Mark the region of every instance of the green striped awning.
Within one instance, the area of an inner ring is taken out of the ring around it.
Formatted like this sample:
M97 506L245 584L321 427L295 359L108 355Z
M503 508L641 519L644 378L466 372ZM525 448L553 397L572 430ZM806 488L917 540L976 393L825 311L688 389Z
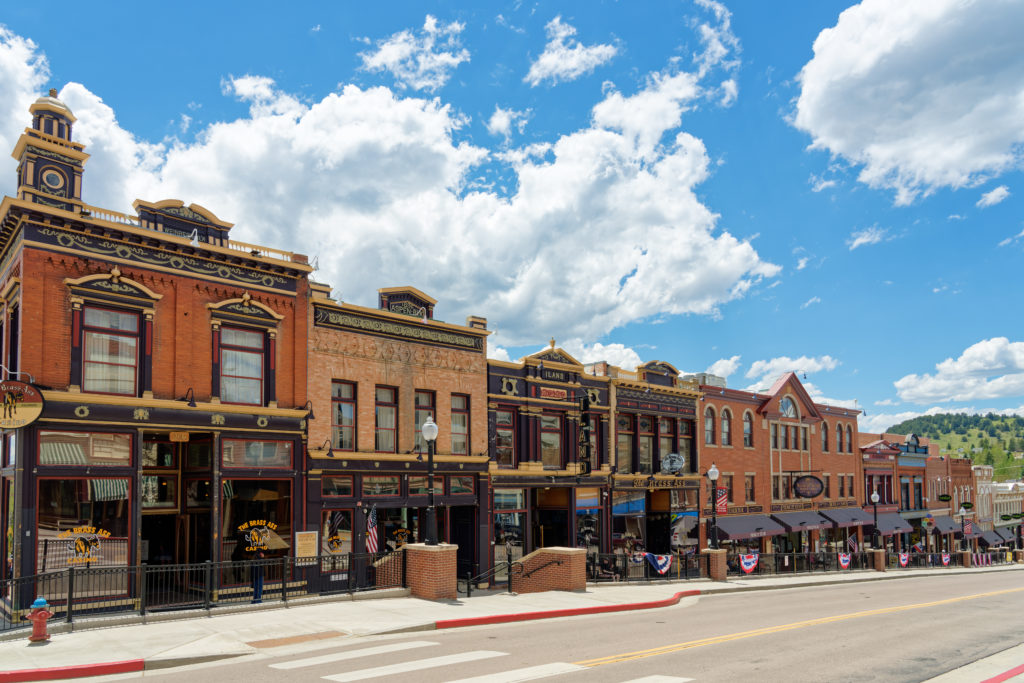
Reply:
M39 459L39 465L83 466L88 464L86 455L80 444L75 443L49 442L40 442Z
M128 498L128 479L90 479L91 500L95 502L125 500Z

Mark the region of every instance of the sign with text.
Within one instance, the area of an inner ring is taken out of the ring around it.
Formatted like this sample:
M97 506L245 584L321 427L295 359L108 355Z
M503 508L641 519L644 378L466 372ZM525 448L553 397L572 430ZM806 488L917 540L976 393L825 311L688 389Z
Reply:
M716 510L717 514L726 514L728 511L728 489L724 488L716 487L716 494L715 498L716 504Z
M813 498L819 495L823 492L824 486L823 481L818 477L811 475L797 477L793 483L793 491L798 497L805 498Z
M318 552L318 531L299 531L295 532L295 550L296 564L306 565L315 563Z
M0 417L0 429L10 430L24 427L32 423L40 417L44 407L44 400L40 391L33 385L13 380L0 381L0 395L3 401L2 417Z
M539 392L540 398L553 399L566 399L568 395L567 390L544 387L540 387Z

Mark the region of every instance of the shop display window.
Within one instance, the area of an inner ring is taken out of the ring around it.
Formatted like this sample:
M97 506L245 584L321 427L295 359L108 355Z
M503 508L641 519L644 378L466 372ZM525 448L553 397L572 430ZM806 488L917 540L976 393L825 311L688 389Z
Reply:
M470 494L474 493L474 476L452 476L450 479L450 494L454 495L459 494Z
M129 498L130 482L128 478L76 478L54 479L45 478L38 481L37 512L37 568L40 573L64 570L69 566L123 566L129 563L129 534L131 507Z
M177 457L175 445L174 443L163 441L144 441L142 451L142 465L146 468L177 468Z
M89 433L40 431L39 436L39 464L65 467L88 466L126 467L131 465L132 436L127 434L109 433Z
M353 544L352 510L324 510L323 515L321 533L321 555L331 555L352 552Z
M365 496L397 496L400 492L399 476L364 476L362 479L362 494Z
M353 495L353 477L346 475L342 476L332 475L323 475L321 481L321 492L322 496L330 496L349 497Z
M224 439L222 443L222 459L224 468L290 468L292 464L292 441L253 441L237 439Z
M192 479L186 481L186 493L185 497L186 507L190 509L209 509L211 505L211 481L204 479Z
M143 509L158 509L162 508L177 509L178 505L177 488L177 475L168 476L160 475L144 475L141 480L141 491L140 498Z
M286 556L289 552L292 534L291 521L291 482L287 480L259 479L225 479L222 483L222 558L235 562L258 558L261 553L264 558ZM225 569L225 580L231 584L243 580L239 566Z
M429 495L428 476L409 476L409 495ZM444 477L434 477L434 491L435 495L443 495L444 491Z

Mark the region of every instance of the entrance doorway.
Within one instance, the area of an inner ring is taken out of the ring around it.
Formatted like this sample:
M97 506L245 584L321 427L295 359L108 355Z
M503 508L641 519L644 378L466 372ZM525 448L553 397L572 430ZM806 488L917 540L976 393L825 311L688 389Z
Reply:
M144 434L142 448L142 475L140 498L142 511L140 560L149 564L175 564L198 563L212 560L211 493L213 435L206 433L174 432L153 432Z
M471 506L454 506L449 508L450 512L450 533L451 543L457 544L457 570L458 576L463 577L471 571L474 575L479 573L479 568L476 562L475 523L475 508Z

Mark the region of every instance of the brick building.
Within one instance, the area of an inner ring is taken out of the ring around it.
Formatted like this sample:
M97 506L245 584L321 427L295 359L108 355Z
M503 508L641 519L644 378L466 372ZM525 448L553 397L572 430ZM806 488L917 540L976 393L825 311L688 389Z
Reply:
M719 471L716 523L719 542L733 551L789 553L830 549L844 551L852 534L859 544L858 528L870 521L861 508L864 493L860 461L856 446L858 411L814 403L793 372L782 375L765 393L725 388L723 380L699 385L702 396L699 430L701 474L706 474L713 463ZM711 491L705 476L701 496L702 517L707 523L712 517Z
M439 427L435 451L435 504L440 541L459 544L457 562L460 577L489 562L488 499L488 457L486 319L471 316L463 326L434 319L435 300L411 286L379 289L377 309L332 300L329 286L313 282L309 348L309 396L316 416L309 428L307 528L318 528L321 554L367 552L367 515L376 506L377 550L394 549L408 542L423 541L429 489L427 446L420 429L429 415Z
M242 538L253 525L266 532L259 546L270 555L287 554L302 511L301 454L305 433L306 347L309 294L306 257L229 240L231 226L203 207L174 200L135 203L136 216L87 206L81 198L88 154L71 138L75 117L53 92L31 105L32 123L16 143L18 197L5 197L0 208L0 344L5 392L19 379L42 392L41 413L32 424L4 424L0 470L0 556L5 557L0 578L62 570L70 565L109 566L231 559L254 545ZM29 410L30 387L11 396L12 410ZM221 587L231 585L230 577L218 577Z

